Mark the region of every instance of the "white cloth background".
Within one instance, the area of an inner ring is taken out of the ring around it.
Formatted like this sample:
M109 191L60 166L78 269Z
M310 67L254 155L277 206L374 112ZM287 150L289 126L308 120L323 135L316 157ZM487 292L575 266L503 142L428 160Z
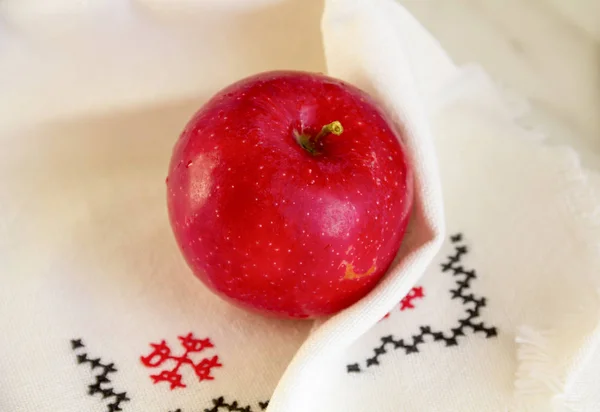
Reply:
M260 410L270 398L269 411L496 411L597 410L599 290L598 178L585 176L571 150L546 147L515 123L513 110L481 71L456 68L432 38L406 11L391 1L328 0L324 3L300 1L219 2L198 0L81 2L64 0L50 7L31 1L5 1L0 8L0 143L0 266L2 281L0 292L0 349L0 411L105 411L116 396L87 393L103 366L75 362L82 351L118 368L101 387L127 393L129 400L118 404L124 410L165 411L230 410ZM173 242L165 212L164 176L173 141L191 114L212 93L242 76L274 67L324 71L362 86L377 97L407 129L419 181L419 205L403 261L366 300L326 321L317 323L274 321L240 311L215 298L191 276ZM447 333L476 303L450 298L457 279L439 267L457 247L444 236L444 218L450 235L460 232L467 251L460 262L478 273L467 287L475 299L487 299L472 321L497 331L490 337L467 326L454 346L425 333L416 354L388 342L376 365L365 365L384 335L411 345L423 325ZM198 338L210 337L214 347L201 354L218 355L223 367L212 369L214 380L198 382L190 368L181 368L185 387L170 391L165 381L154 385L149 375L162 370L145 368L139 360L164 338L175 352L181 350L176 337L191 332ZM410 310L400 312L393 308L417 281L426 293ZM72 351L70 339L82 339L86 346ZM347 372L355 362L361 372ZM438 176L443 184L443 207ZM377 322L390 309L390 317Z

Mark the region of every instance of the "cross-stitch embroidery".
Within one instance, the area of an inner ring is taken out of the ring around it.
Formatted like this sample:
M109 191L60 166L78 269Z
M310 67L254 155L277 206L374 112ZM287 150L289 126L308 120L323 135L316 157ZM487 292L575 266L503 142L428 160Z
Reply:
M71 342L71 348L76 354L77 363L83 365L88 364L92 373L96 373L94 376L94 382L88 385L88 395L93 396L97 395L107 402L106 407L106 412L115 412L122 411L121 404L130 400L126 392L118 392L113 388L110 375L118 371L113 364L104 362L99 358L90 357L86 350L82 339L73 339Z
M469 292L470 284L477 276L476 271L462 266L463 258L468 252L468 247L464 244L462 234L457 234L450 237L450 241L454 246L454 253L448 256L446 261L441 264L441 273L449 273L455 279L455 287L450 290L451 299L460 299L465 308L465 317L458 319L456 326L445 331L437 330L430 326L421 326L418 333L409 337L397 338L392 335L381 336L381 344L373 349L373 356L366 359L365 366L369 368L380 364L380 358L392 350L402 349L407 354L419 352L419 347L426 343L425 338L431 337L433 342L442 342L448 347L458 345L459 339L469 333L483 333L487 339L497 336L497 328L488 326L479 319L482 310L487 304L486 299ZM356 373L364 370L358 362L346 366L348 373Z
M154 350L148 355L140 358L143 365L149 368L155 368L171 364L174 366L170 369L163 369L159 374L149 375L155 384L162 382L169 382L171 390L178 388L184 388L187 386L182 381L182 376L179 371L182 366L185 365L193 370L199 381L209 380L213 380L212 369L222 367L218 355L204 358L200 362L195 362L189 355L192 353L198 353L214 346L209 338L201 339L195 338L191 332L185 336L177 336L183 349L183 354L179 356L172 353L168 344L163 339L159 344L153 343L149 344Z

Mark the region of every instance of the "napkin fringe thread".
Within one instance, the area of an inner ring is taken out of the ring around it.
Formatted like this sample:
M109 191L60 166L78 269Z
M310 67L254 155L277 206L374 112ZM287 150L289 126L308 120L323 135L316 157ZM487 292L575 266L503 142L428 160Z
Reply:
M582 376L586 371L593 359L600 358L600 353L597 348L600 343L600 290L596 290L594 303L589 301L579 306L579 312L563 319L566 324L582 327L582 315L588 313L594 313L593 318L584 320L595 325L585 341L577 346L577 351L565 360L565 351L556 342L568 338L571 334L567 328L560 328L562 332L559 337L556 330L541 330L525 325L520 328L516 338L518 366L515 382L515 398L517 405L516 411L539 410L539 403L546 405L548 410L559 412L580 412L587 411L590 404L589 396L596 396L596 402L600 402L600 397L594 393L587 393L585 389L594 384L590 379ZM594 309L589 308L593 305Z
M554 322L555 327L551 329L536 328L531 325L524 325L518 330L516 339L518 364L514 385L515 403L520 405L510 410L518 412L548 410L564 412L581 412L590 410L590 393L580 391L583 386L593 386L593 382L583 382L582 372L594 356L600 357L600 351L594 352L594 348L600 346L600 288L596 294L581 296L576 311L565 315L561 324ZM459 71L462 77L460 94L464 99L464 94L487 98L486 102L497 112L502 109L505 118L522 131L522 136L560 153L565 161L563 166L564 180L564 203L573 217L582 221L581 227L587 229L581 246L593 248L592 253L598 253L600 242L591 243L586 239L600 239L600 195L589 182L590 171L584 168L577 153L567 146L553 147L546 143L547 135L529 123L527 117L531 112L531 105L527 99L515 93L508 87L492 80L485 70L479 66L473 65ZM559 347L561 340L570 339L568 330L573 330L572 335L581 338L583 329L587 329L587 337L593 342L562 342L573 348L568 355ZM600 284L591 277L596 274L589 274L590 291L599 288ZM600 396L596 400L600 404Z
M560 377L561 374L552 354L550 350L551 332L538 330L529 326L522 326L519 331L515 341L518 345L517 356L519 366L516 374L515 389L518 394L528 396L550 392L555 393L562 393L564 386L564 382Z

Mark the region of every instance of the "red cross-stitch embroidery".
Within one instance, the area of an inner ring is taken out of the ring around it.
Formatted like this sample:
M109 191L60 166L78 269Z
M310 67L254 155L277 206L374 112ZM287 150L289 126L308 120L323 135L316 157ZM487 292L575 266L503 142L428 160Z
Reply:
M209 338L201 339L195 338L191 332L185 336L177 336L184 351L183 355L179 356L172 354L171 349L164 339L159 344L151 343L150 345L153 349L149 355L140 358L143 365L150 368L155 368L160 366L169 361L174 362L174 366L171 370L166 369L157 374L151 375L150 376L154 383L165 382L169 382L171 389L187 387L182 381L182 376L179 372L181 365L188 365L193 370L199 381L208 380L213 380L214 378L211 374L212 369L222 366L217 355L210 358L205 358L198 362L194 362L189 353L197 353L214 346Z
M408 309L414 309L415 307L413 301L418 299L422 299L424 296L423 287L419 286L417 287L413 287L405 297L400 301L399 305L400 312ZM390 315L389 311L382 319L388 318Z
M413 301L418 299L422 299L424 296L423 287L419 286L417 287L413 287L409 293L401 300L400 305L400 310L402 311L408 309L414 309Z

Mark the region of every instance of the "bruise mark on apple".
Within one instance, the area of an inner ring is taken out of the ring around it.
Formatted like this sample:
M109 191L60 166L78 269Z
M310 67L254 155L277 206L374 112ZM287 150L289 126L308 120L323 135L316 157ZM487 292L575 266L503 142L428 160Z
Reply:
M358 279L369 276L374 273L377 268L376 265L376 259L373 264L367 271L363 273L359 273L355 272L352 262L343 261L339 266L345 266L345 274L343 279L353 280L351 279Z

